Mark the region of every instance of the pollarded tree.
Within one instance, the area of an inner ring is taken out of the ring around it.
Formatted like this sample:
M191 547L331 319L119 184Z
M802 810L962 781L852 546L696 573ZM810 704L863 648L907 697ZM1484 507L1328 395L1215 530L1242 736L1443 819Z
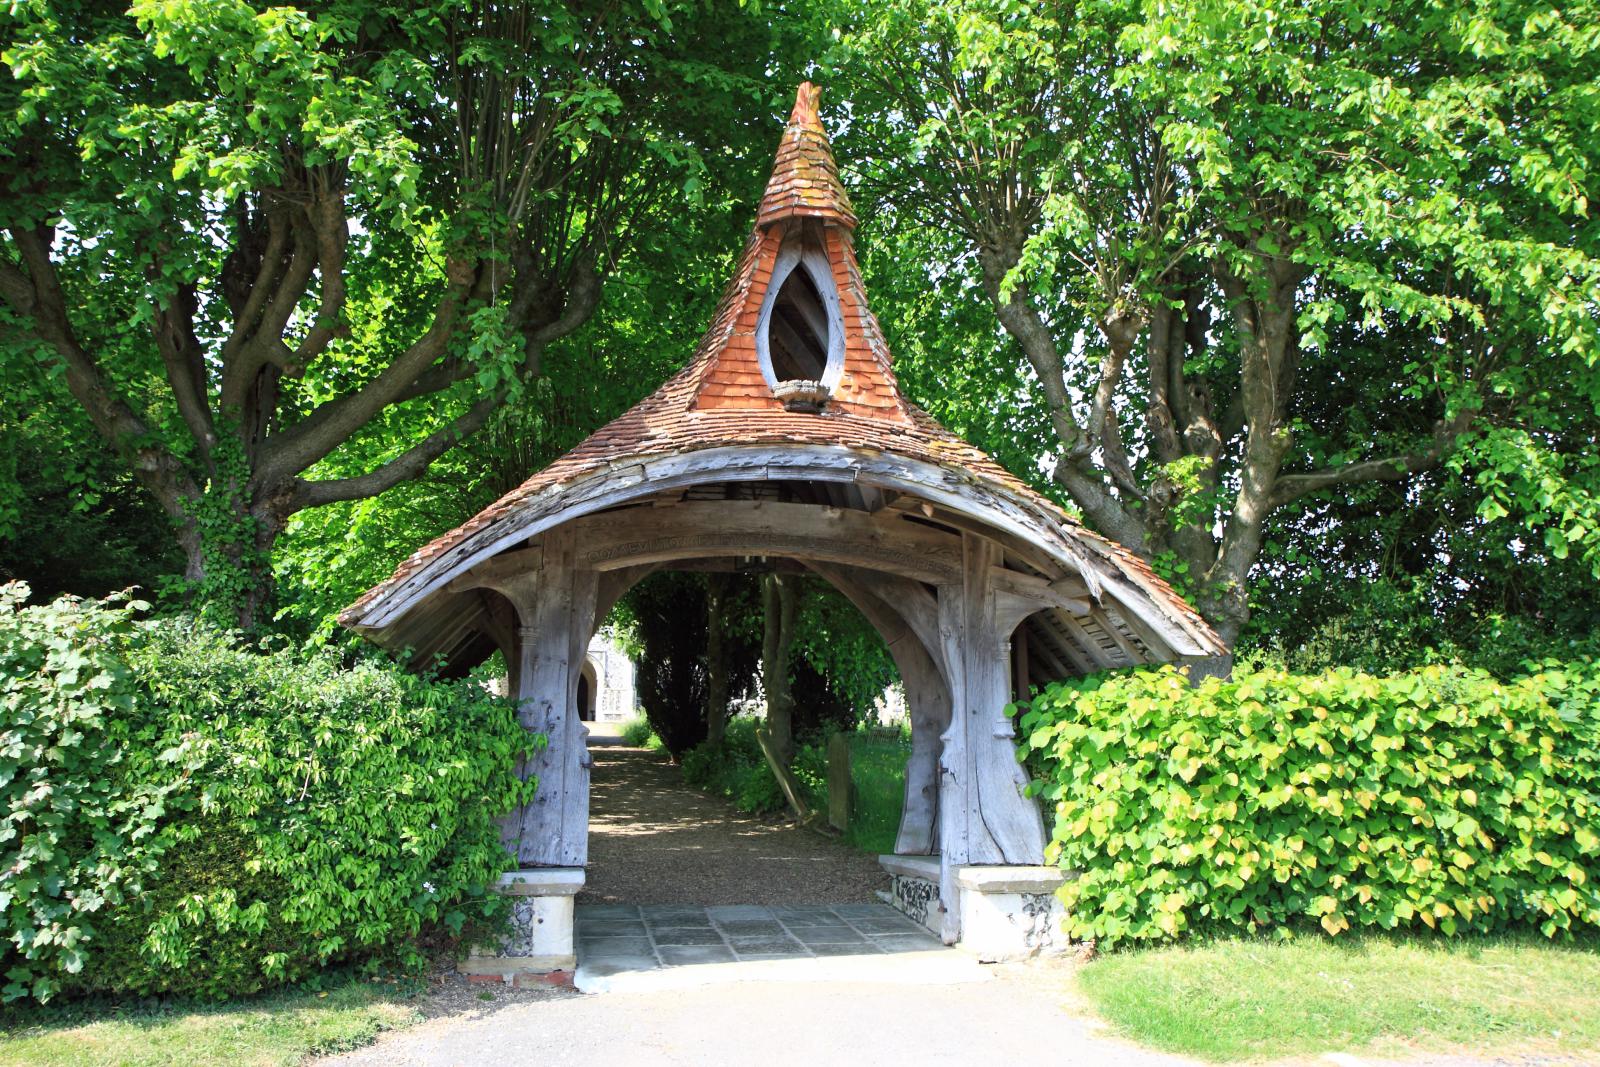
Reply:
M1591 0L1482 6L1431 0L1265 4L1252 0L1106 0L1037 6L1002 0L897 0L851 14L839 71L849 81L866 186L900 224L927 223L959 237L1000 324L1021 349L1050 413L1054 478L1093 525L1180 579L1230 645L1249 616L1249 580L1273 512L1309 496L1372 480L1400 481L1443 464L1472 465L1485 489L1485 514L1525 508L1550 526L1547 538L1590 542L1592 462L1561 452L1563 392L1591 412L1600 396L1596 371L1600 233L1589 213L1600 150L1600 15Z
M753 83L701 56L695 42L742 32L739 12L683 2L424 4L402 10L364 0L335 0L266 8L238 0L110 4L95 0L26 0L0 15L0 43L10 75L0 76L0 342L55 367L105 443L121 456L171 519L190 580L243 624L254 622L269 592L268 552L290 516L308 507L369 497L411 477L483 424L537 374L547 349L588 319L634 223L697 182L699 149L736 121ZM326 461L363 436L364 469Z

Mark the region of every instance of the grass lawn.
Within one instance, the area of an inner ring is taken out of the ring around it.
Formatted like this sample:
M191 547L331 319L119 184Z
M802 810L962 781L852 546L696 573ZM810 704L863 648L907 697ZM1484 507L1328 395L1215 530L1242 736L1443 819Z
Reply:
M853 846L875 854L893 853L903 807L906 765L910 754L910 741L897 733L871 732L851 736L851 774L853 791L850 825L845 837Z
M89 1064L123 1067L212 1067L271 1067L300 1064L308 1054L351 1049L368 1043L382 1030L407 1026L421 1016L389 987L353 980L324 992L284 992L222 1005L116 1009L73 1006L36 1009L0 1017L0 1067L78 1067Z
M1306 1057L1331 1050L1397 1055L1416 1049L1589 1052L1600 1049L1600 944L1555 944L1533 936L1445 941L1373 936L1334 940L1308 936L1292 942L1225 940L1110 954L1081 968L1079 986L1095 1009L1131 1039L1169 1050L1218 1061Z

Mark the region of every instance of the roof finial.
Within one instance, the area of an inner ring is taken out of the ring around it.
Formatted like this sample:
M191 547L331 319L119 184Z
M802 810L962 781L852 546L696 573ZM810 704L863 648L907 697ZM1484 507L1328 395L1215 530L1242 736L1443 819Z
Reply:
M828 223L853 229L857 221L840 178L827 135L819 116L820 90L808 80L799 86L794 107L777 152L773 172L758 213L758 225L765 227L786 219L803 216L819 218Z
M821 127L819 115L820 101L820 90L812 83L807 81L800 84L797 91L795 104L789 121L791 125Z

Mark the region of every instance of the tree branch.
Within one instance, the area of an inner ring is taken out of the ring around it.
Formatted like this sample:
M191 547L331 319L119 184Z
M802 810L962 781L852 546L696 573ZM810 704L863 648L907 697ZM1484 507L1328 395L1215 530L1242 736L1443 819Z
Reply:
M65 368L67 386L103 439L128 460L133 472L180 527L192 533L192 517L187 514L184 504L201 496L199 488L179 459L161 443L149 426L110 386L94 358L78 344L67 316L67 301L49 254L54 235L53 227L26 228L19 226L8 230L21 256L25 272L0 259L0 292L18 315L31 321L34 334L57 353Z
M1454 448L1459 437L1467 428L1472 418L1464 413L1451 420L1438 420L1427 445L1382 458L1354 461L1347 464L1302 473L1281 475L1277 480L1271 499L1274 509L1313 493L1339 485L1376 481L1403 481L1420 472L1437 467Z
M306 508L342 501L363 499L373 496L421 474L445 452L480 429L503 401L503 392L482 398L449 424L435 431L400 455L364 474L347 478L311 481L297 480L286 509L286 514Z
M211 450L217 440L208 400L203 351L193 327L198 301L193 285L180 285L173 301L165 306L158 305L154 308L153 333L181 416L196 442L201 457L209 467Z

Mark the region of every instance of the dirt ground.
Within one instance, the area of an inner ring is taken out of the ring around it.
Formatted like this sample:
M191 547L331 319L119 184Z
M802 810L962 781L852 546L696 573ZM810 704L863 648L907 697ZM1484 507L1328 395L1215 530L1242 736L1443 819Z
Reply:
M663 754L635 748L595 744L592 780L588 881L578 903L681 904L829 904L876 900L873 891L887 887L887 879L873 856L782 819L765 819L743 814L721 799L711 798L684 784L680 770Z

